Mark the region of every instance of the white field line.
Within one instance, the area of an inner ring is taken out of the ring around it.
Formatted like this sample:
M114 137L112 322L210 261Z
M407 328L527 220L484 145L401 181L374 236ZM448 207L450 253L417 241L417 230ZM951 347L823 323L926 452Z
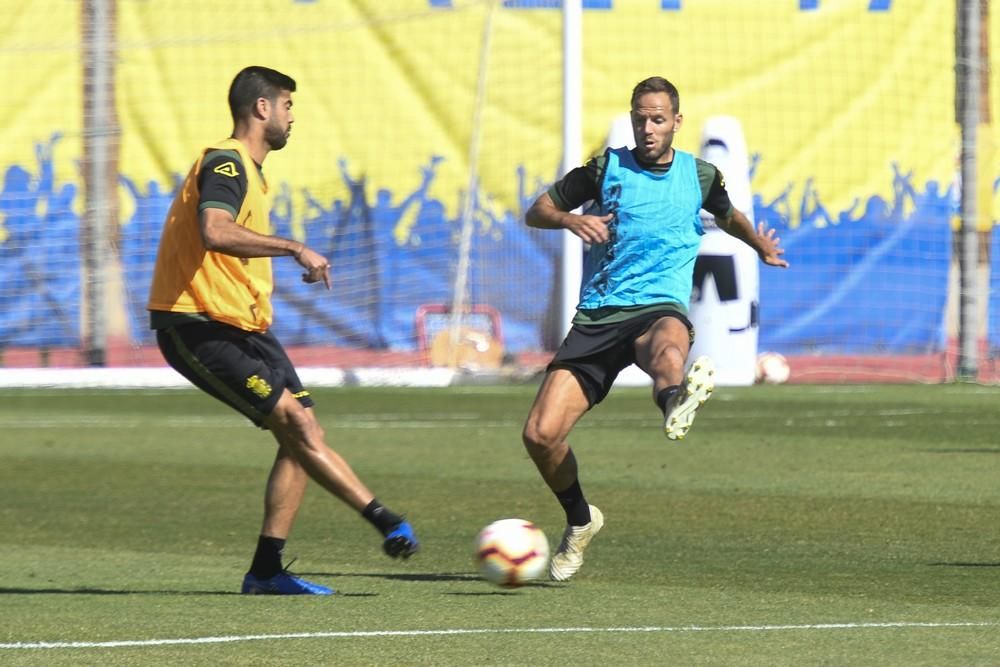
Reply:
M1000 627L1000 622L858 622L851 623L794 624L780 625L668 626L624 627L510 628L489 628L416 630L334 631L182 638L88 642L26 642L0 643L0 650L25 649L75 649L230 643L293 639L451 636L468 635L616 633L691 633L714 632L727 633L746 632L751 633L793 631L941 628L973 628Z

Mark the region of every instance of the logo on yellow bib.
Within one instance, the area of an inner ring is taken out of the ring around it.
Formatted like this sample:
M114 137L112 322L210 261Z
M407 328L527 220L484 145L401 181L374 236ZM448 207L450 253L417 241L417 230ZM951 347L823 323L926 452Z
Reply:
M230 177L235 177L239 175L235 163L230 161L213 168L213 172L222 175Z

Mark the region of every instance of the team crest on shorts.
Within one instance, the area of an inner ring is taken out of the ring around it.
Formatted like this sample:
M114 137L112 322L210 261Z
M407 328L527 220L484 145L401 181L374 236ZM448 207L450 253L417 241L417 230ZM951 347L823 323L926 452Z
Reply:
M259 397L262 398L266 398L271 394L272 390L271 386L267 382L267 381L255 374L246 379L246 387Z

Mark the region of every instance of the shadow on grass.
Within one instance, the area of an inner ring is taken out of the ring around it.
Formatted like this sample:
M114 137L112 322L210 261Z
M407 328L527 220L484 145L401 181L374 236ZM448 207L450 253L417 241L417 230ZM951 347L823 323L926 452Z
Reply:
M985 447L983 448L940 448L924 449L918 450L924 453L953 454L1000 454L1000 448L995 448Z
M28 588L0 587L0 595L32 595L36 594L75 595L177 595L181 596L194 595L216 595L220 596L241 595L238 591L221 591L217 590L207 591L152 590L120 590L82 587L78 588Z
M300 575L309 577L314 576L337 578L379 578L389 580L419 582L445 582L460 581L487 583L478 574L470 573L339 573L317 572L305 572ZM448 595L510 595L517 589L499 589L489 592L449 592ZM521 588L561 588L561 585L543 581L534 581L521 586Z
M484 591L462 592L448 592L444 595L461 596L485 596L498 595L502 596L517 595L523 589L540 588L553 589L563 588L559 585L546 582L532 582L518 587L504 588L495 588L491 590Z
M239 591L201 590L186 591L174 590L145 590L107 589L86 587L72 588L48 588L0 587L0 596L5 595L129 595L224 596L241 596ZM350 578L375 578L393 581L422 582L477 582L486 583L479 575L471 573L356 573L303 572L297 576L312 577L328 577L334 580ZM496 589L483 592L449 592L448 595L509 595L516 594L516 589ZM558 588L560 585L542 581L537 581L526 584L520 588ZM346 593L338 592L337 597L369 597L378 595L374 593Z
M8 588L0 587L0 595L114 595L163 595L186 596L244 596L239 591L188 591L166 590L116 590L92 588L63 589L55 588ZM378 593L345 593L337 591L336 597L376 597ZM311 596L300 596L304 598Z
M388 580L421 582L474 581L482 580L479 576L471 573L340 573L318 572L303 572L297 574L306 577L316 576L338 578L379 578Z
M934 562L929 564L930 566L935 567L973 568L1000 568L1000 562Z

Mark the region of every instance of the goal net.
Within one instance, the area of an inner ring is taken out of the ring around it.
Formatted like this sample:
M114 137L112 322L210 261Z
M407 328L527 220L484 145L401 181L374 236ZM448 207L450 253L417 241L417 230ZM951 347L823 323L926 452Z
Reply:
M235 72L249 64L267 65L296 78L295 125L289 145L266 159L274 233L303 241L331 259L333 290L303 284L293 259L275 258L274 330L299 365L321 367L426 367L462 359L472 368L535 368L545 363L561 338L559 292L562 232L526 228L523 212L557 177L562 153L562 2L537 0L257 0L237 6L188 0L83 0L67 13L65 0L26 0L0 31L0 63L17 95L8 97L6 142L0 147L0 363L7 367L78 366L162 366L144 310L161 226L180 181L201 148L228 135L231 125L225 94ZM663 75L678 85L685 122L675 146L698 155L701 123L719 113L739 118L746 138L754 216L781 233L791 270L760 268L759 346L791 358L793 380L941 380L951 377L961 298L954 258L959 196L956 96L956 4L853 0L805 0L777 3L583 0L583 154L600 152L615 120L627 111L632 85L647 76ZM986 86L979 151L981 251L976 298L985 369L1000 342L991 272L996 133L987 114L996 93ZM983 63L993 62L989 42L999 17L983 14Z

